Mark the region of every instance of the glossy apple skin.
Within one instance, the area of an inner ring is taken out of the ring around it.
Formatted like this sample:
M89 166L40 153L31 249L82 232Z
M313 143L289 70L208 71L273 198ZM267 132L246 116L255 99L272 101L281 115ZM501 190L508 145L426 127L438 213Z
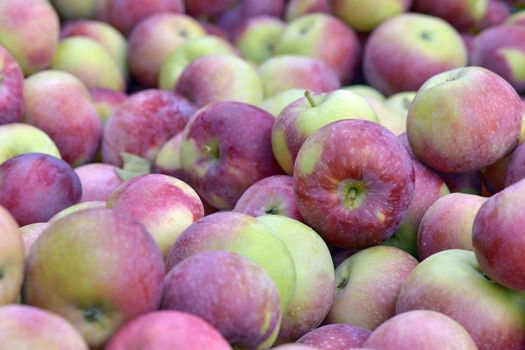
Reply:
M478 170L495 162L507 154L518 144L523 108L521 100L511 85L498 75L484 68L478 67L466 67L439 74L430 79L421 87L412 103L407 120L407 135L412 150L421 161L437 171L448 173L460 173ZM439 136L432 130L441 130ZM484 87L491 86L490 92ZM447 101L446 107L442 102Z
M20 67L11 54L4 48L0 45L0 77L2 78L0 82L0 125L5 124L19 122L22 116L24 105L23 87L24 77Z
M162 305L162 309L175 310L191 313L207 321L219 331L228 342L234 346L249 349L267 348L274 342L278 331L281 319L281 314L278 290L270 277L261 266L253 261L238 254L220 251L210 251L194 255L177 264L166 276ZM202 288L202 284L206 284L207 288Z
M408 91L417 91L426 80L439 73L465 66L467 62L467 52L462 39L458 32L446 22L438 18L420 14L410 13L395 17L381 24L369 37L364 50L363 67L366 81L373 87L388 95L399 92Z
M40 223L35 223L27 225L20 227L20 233L22 234L22 238L24 243L25 256L28 255L31 248L34 243L38 238L51 224L47 222L38 222Z
M91 209L77 212L53 223L38 239L33 246L27 258L27 268L26 281L23 292L23 299L25 303L57 313L70 322L83 336L90 347L97 349L102 347L121 325L143 314L156 310L160 305L165 268L161 253L144 227L133 219L109 209ZM96 251L95 255L85 253ZM56 284L60 284L61 288L57 289Z
M525 312L523 295L499 285L485 278L480 271L477 261L473 252L462 250L447 250L437 253L424 260L414 269L405 282L399 294L396 309L398 314L412 310L423 309L440 312L452 318L458 322L467 330L474 340L479 350L487 350L500 349L517 350L522 349L525 339Z
M36 153L27 153L9 159L0 165L0 181L2 185L0 189L0 204L6 208L21 226L33 223L46 221L62 209L79 202L82 191L80 180L72 168L65 162L52 156Z
M513 152L510 158L505 179L505 186L507 187L516 183L522 180L525 176L525 144L520 144Z
M54 55L58 43L59 35L59 18L49 1L33 0L24 1L14 0L4 0L0 5L0 44L4 47L11 53L18 63L26 76L48 67Z
M478 350L478 348L469 334L460 324L451 318L438 312L425 310L414 310L398 315L387 321L372 333L363 346L373 348L388 350L400 350L404 349L423 350Z
M18 224L13 216L4 208L0 204L0 270L2 278L0 280L0 305L15 303L19 295L21 289L24 276L24 245Z
M431 0L414 0L414 10L418 12L424 13L442 18L453 25L458 31L468 31L474 29L480 25L488 9L489 0L445 0L438 2Z
M330 13L330 0L290 0L286 6L285 15L285 19L289 22L294 19L310 13Z
M371 1L367 0L332 0L331 5L333 14L340 18L356 31L363 32L369 32L388 19L399 15L408 10L412 4L413 0L375 0Z
M102 125L95 108L91 105L89 93L81 81L69 73L54 70L50 70L37 73L26 79L24 85L25 109L23 118L25 122L33 125L47 133L57 146L63 159L73 166L78 166L93 159L99 146L101 134Z
M110 164L98 163L90 163L74 169L79 178L82 186L82 196L80 202L95 201L106 201L109 196L123 181L118 176L115 171L118 168Z
M45 350L49 349L62 350L88 350L88 347L80 334L63 318L53 313L30 306L14 304L0 307L0 337L2 340L2 346L6 349L40 349Z
M271 131L275 118L263 110L248 104L233 102L217 102L204 107L195 114L185 128L180 148L181 163L190 185L209 203L219 209L231 209L247 188L257 181L266 177L283 173L273 156L271 145Z
M411 159L402 145L392 133L377 123L359 120L343 120L324 126L309 137L299 151L294 170L294 190L298 207L303 219L330 244L342 248L362 248L379 244L392 235L404 216L411 202L414 190L415 176Z
M269 214L286 216L299 221L303 221L296 204L293 188L293 177L285 175L275 175L260 180L256 182L244 191L232 211L244 213L256 217Z
M416 259L406 252L394 247L376 246L357 252L338 265L336 272L336 298L324 323L334 324L350 324L368 329L373 330L396 314L396 299L405 280L418 263Z
M168 253L169 249L184 230L190 225L204 216L204 211L202 203L196 192L184 182L170 176L159 174L146 174L148 175L137 176L127 181L116 189L108 198L106 206L124 214L131 216L144 225L159 247L164 256Z
M417 233L417 248L419 259L422 260L437 252L449 249L461 249L473 251L472 242L472 228L475 217L479 209L486 200L486 198L470 194L452 193L437 200L428 210L423 217Z
M183 132L179 132L169 139L160 150L155 160L153 168L154 172L163 174L171 176L180 179L184 181L186 180L186 175L182 168L180 160L180 147L182 140L183 136Z
M90 92L92 103L97 111L101 120L104 125L111 116L122 104L128 97L124 92L116 91L109 89L100 88L90 89Z
M315 329L304 335L296 342L321 349L342 350L347 350L350 348L360 348L372 332L368 329L348 324L329 324Z
M173 311L155 311L139 317L127 324L118 331L106 347L107 350L127 350L134 347L138 347L148 349L166 349L189 350L199 349L220 350L231 350L230 346L217 330L200 318L188 313Z
M102 157L105 163L122 166L121 152L125 152L137 155L147 159L153 161L164 144L174 135L182 130L197 108L187 100L166 91L151 89L138 92L130 96L113 114L107 122L104 131L102 145Z

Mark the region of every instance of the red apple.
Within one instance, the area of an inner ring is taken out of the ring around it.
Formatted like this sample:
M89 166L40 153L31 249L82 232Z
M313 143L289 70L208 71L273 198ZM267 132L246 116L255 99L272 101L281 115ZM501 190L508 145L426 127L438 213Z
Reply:
M5 124L19 122L22 116L24 105L23 87L24 77L20 67L13 57L4 47L0 46L0 100L0 125Z
M14 303L17 299L21 289L24 276L24 245L19 227L15 220L7 210L0 206L0 305L9 304Z
M437 2L434 0L414 0L414 10L420 12L443 18L450 23L460 31L467 31L478 28L487 12L489 1L487 0L441 0Z
M302 336L297 342L320 349L343 350L347 350L350 348L360 348L372 332L367 329L349 324L330 324L317 328Z
M82 193L81 202L94 201L106 201L109 196L123 181L117 174L116 171L117 167L109 164L99 163L90 163L76 168L75 170L80 180L82 187Z

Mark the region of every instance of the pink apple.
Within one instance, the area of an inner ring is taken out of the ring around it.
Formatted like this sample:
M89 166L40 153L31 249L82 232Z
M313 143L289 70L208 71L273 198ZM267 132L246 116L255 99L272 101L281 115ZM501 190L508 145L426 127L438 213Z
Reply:
M90 90L91 97L92 103L97 111L102 122L104 125L114 112L116 110L121 106L128 97L125 93L108 89L99 88L95 88Z
M81 202L94 201L105 201L116 188L119 185L123 182L116 172L117 167L109 164L97 163L91 163L79 167L75 169L82 185L82 193Z
M349 324L329 324L315 329L304 335L296 342L321 349L342 350L347 350L350 348L360 348L372 332L367 329Z
M520 144L513 152L511 156L509 161L505 178L505 186L509 186L518 182L525 178L525 144Z
M488 2L487 9L483 18L479 25L481 29L483 29L502 24L510 17L511 13L511 7L503 0L489 0Z
M441 0L437 2L434 0L414 0L414 10L420 12L442 18L451 24L460 31L468 31L479 27L487 13L489 0Z
M14 303L17 299L21 289L24 276L24 245L18 224L7 210L0 206L0 284L0 305L9 304Z
M87 202L80 202L70 206L62 210L49 219L48 222L50 224L59 220L74 213L85 210L93 209L106 208L106 201L89 201Z
M236 6L233 7L219 16L216 21L223 29L230 33L232 33L246 20L253 17L263 15L271 16L280 18L283 15L285 7L285 0L243 0L237 2Z
M38 238L51 224L47 222L38 222L40 223L35 223L27 225L20 227L20 233L22 234L22 238L24 243L25 252L25 256L28 255L31 248L34 243Z
M23 85L24 77L20 67L11 54L4 48L0 45L0 74L1 78L0 85L0 125L5 124L18 122L21 119L24 106Z

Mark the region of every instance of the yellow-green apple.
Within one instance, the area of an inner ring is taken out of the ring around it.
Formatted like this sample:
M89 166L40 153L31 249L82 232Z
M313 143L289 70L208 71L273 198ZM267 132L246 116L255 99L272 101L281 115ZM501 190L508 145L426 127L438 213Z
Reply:
M466 67L438 74L427 81L419 90L410 108L407 123L407 135L412 150L419 160L438 171L448 173L459 173L473 171L494 163L511 151L517 145L520 132L523 105L518 95L511 85L498 75L484 68L478 67Z
M80 80L67 72L52 70L39 72L26 79L24 86L25 108L23 120L39 128L48 134L55 143L65 161L74 166L78 166L88 162L94 158L100 143L102 123L91 101L89 92Z
M505 186L507 187L520 181L525 178L525 144L520 144L513 152L509 160L509 161L505 177Z
M169 139L160 150L154 162L154 166L153 168L154 172L163 174L171 176L185 181L185 174L182 168L180 160L180 147L183 136L183 132L179 132Z
M21 232L19 231L19 227L13 216L4 208L0 204L0 305L15 303L19 295L21 289L24 276L24 258L25 254L24 245ZM0 174L0 180L2 179Z
M150 0L146 1L140 0L107 0L106 6L105 6L103 11L99 16L107 22L127 36L138 23L143 20L152 15L164 12L177 13L184 13L184 2L181 0Z
M363 345L363 347L375 349L390 350L399 350L403 349L420 350L479 350L469 333L457 322L451 318L441 313L427 310L415 310L400 314L388 320L373 332Z
M1 345L3 349L13 349L24 350L28 349L51 350L88 350L88 347L82 337L73 326L60 316L55 314L35 307L24 305L17 305L13 304L0 307L0 338L3 340Z
M292 174L296 158L300 148L306 139L316 131L322 127L336 121L353 119L366 120L378 123L378 119L374 111L366 100L362 97L352 92L345 90L337 90L329 93L317 94L311 94L309 91L305 92L305 96L289 105L280 113L273 126L272 133L272 143L273 153L279 164L288 174Z
M49 66L54 55L59 39L59 18L49 1L37 0L29 0L25 1L15 0L5 0L0 3L0 45L4 46L13 56L20 66L26 76L32 74Z
M137 347L147 349L166 349L189 350L201 349L214 350L230 350L232 349L228 343L215 328L200 318L191 314L177 311L155 311L139 317L122 327L111 340L105 350L127 350Z
M525 25L525 11L523 10L519 10L515 12L504 22L507 24Z
M287 309L282 311L283 317L277 341L283 343L296 340L303 335L319 326L327 314L334 300L335 287L334 268L329 250L326 244L316 232L306 225L296 220L280 215L265 215L258 217L258 221L269 227L274 235L283 242L290 252L295 265L296 275L295 291Z
M222 54L220 55L210 55L201 57L195 60L187 66L181 74L175 86L175 93L187 98L199 107L203 107L213 102L220 101L233 101L257 105L263 101L263 84L255 69L251 64L236 56L230 54L226 55Z
M4 48L0 45L0 125L19 122L22 116L24 105L23 87L24 77L20 67L11 54Z
M235 205L233 211L247 214L256 217L266 215L282 215L302 222L302 220L296 204L293 188L293 177L285 175L274 175L260 180L256 182L244 191L244 192Z
M397 301L396 312L401 313L413 310L422 309L440 312L452 318L461 324L472 337L480 350L491 350L498 349L515 350L522 349L525 339L525 298L523 294L506 288L491 281L481 272L474 253L470 251L457 249L442 251L434 254L421 262L412 272L406 280L401 290Z
M285 107L299 99L304 97L305 91L304 89L290 89L281 92L275 95L264 100L259 106L261 108L273 115L273 116L278 117L281 112Z
M204 216L203 204L195 191L183 181L167 175L157 174L146 174L148 175L137 176L120 185L108 198L106 206L118 212L129 215L144 225L155 241L162 253L166 255L176 240L187 227Z
M468 194L481 195L482 191L482 187L481 172L477 170L463 173L451 174L436 172L437 175L445 182L451 193L464 193Z
M480 208L487 198L475 195L459 193L452 193L439 199L427 210L422 219L417 232L417 250L419 259L422 260L437 252L449 249L461 249L473 251L472 242L472 229L475 217Z
M348 324L329 324L315 329L304 335L296 342L320 349L345 350L356 348L360 348L372 332L368 329Z
M49 155L38 153L26 153L11 158L0 165L0 205L6 208L21 226L37 222L44 222L63 209L79 202L82 191L81 183L76 173L66 162Z
M385 246L377 246L362 250L354 254L341 263L336 269L336 295L335 300L326 318L325 323L334 324L350 324L368 329L373 330L396 314L396 301L400 290L405 280L418 263L416 259L406 252L398 248Z
M397 16L409 10L412 4L413 0L332 0L331 5L333 14L340 18L356 31L363 32L370 32L379 25L389 19Z
M137 155L153 162L161 148L170 138L182 130L196 109L194 105L184 98L175 95L167 91L150 89L141 91L132 95L114 112L105 125L102 143L102 157L105 163L121 166L122 162L121 154L125 152Z
M143 314L156 310L160 306L165 268L161 254L150 235L142 225L130 217L117 213L110 209L90 209L75 213L55 222L39 237L30 250L26 263L27 270L23 293L23 299L25 303L57 313L70 322L82 335L90 347L96 349L101 348L122 325Z
M186 312L196 315L209 323L220 332L225 339L236 349L266 349L273 344L276 338L282 316L278 291L275 284L265 270L257 263L239 254L222 251L207 251L190 256L175 266L165 277L163 297L161 307L163 309ZM201 287L206 284L206 288Z
M230 212L218 212L204 217L188 227L177 240L171 248L166 260L168 272L186 258L205 251L218 250L227 251L239 254L254 261L263 267L273 280L279 292L281 309L285 312L295 292L296 280L296 271L294 262L290 252L284 243L274 235L269 227L260 222L255 218L245 214Z
M327 65L322 61L312 57L293 55L281 55L270 58L260 65L258 70L263 85L265 98L269 98L289 89L301 89L319 93L328 92L338 89L341 85L337 74Z
M211 103L197 112L186 125L180 147L180 157L182 168L187 176L188 183L210 204L219 209L232 209L247 188L257 181L266 177L283 173L273 156L271 142L271 131L275 118L266 112L252 105L235 102L228 101Z
M73 36L61 40L58 46L51 64L52 69L68 72L81 80L88 89L99 88L104 88L119 91L125 90L126 84L124 76L120 68L115 60L106 49L106 48L94 40L83 36Z
M280 19L272 16L256 16L245 21L234 31L232 40L242 56L249 61L260 64L273 55L275 45L283 33L286 24Z
M86 202L80 202L72 205L62 210L49 219L48 222L50 224L59 220L67 216L80 211L84 210L100 208L106 208L106 201L88 201Z
M163 64L170 54L186 41L206 35L204 28L194 19L188 16L182 14L166 13L160 13L151 16L140 22L131 33L129 37L129 61L131 74L142 86L149 87L157 87L159 80L159 75Z
M51 155L57 158L61 158L60 152L51 138L43 131L31 125L20 123L12 123L10 124L0 125L0 164L12 157L26 153L32 153L36 152Z
M96 201L106 201L110 194L124 181L117 175L115 166L109 164L99 163L91 163L75 168L75 171L79 178L82 186L82 196L79 202Z
M330 13L330 0L292 0L287 3L285 11L285 19L289 22L293 20L306 14L319 12L324 13Z
M88 18L93 18L99 16L102 12L108 0L51 0L51 2L57 11L61 18L68 20Z
M324 126L306 139L298 154L294 169L294 190L298 207L303 219L330 244L342 248L362 248L379 244L392 235L405 215L413 196L415 177L412 161L400 141L389 131L378 123L362 120L341 120Z
M460 31L467 31L474 30L479 27L487 12L489 0L441 0L437 2L433 0L414 0L414 4L413 9L418 12L424 13L442 18L451 24Z
M368 103L375 113L380 124L389 130L397 136L399 136L406 132L406 124L407 116L396 112L386 105L384 101L380 101L372 97L366 96L364 98Z
M439 18L420 14L411 13L398 16L384 22L372 33L367 41L364 52L363 67L365 78L369 85L388 95L398 92L418 90L422 84L434 75L457 68L467 66L467 51L461 36L451 25Z
M271 16L279 18L283 17L285 6L285 0L241 0L243 1L238 1L236 5L216 18L216 23L231 35L244 21L256 16L263 15Z
M209 55L220 55L235 54L235 47L227 41L216 36L208 35L188 39L182 43L168 55L162 64L159 75L159 88L170 91L173 90L180 76L186 67L195 60L201 57Z
M202 0L186 0L185 3L186 8L186 12L190 15L194 17L198 17L207 16L214 17L219 15L225 12L237 4L240 0L218 0L214 1Z
M91 98L92 103L98 113L101 120L104 125L116 109L118 109L127 98L128 96L123 92L112 90L110 89L96 88L90 90Z
M398 114L407 117L409 109L412 102L416 95L416 91L407 91L405 92L400 92L392 95L387 98L384 103L389 108L393 111Z
M34 243L38 238L51 224L47 222L38 222L40 223L35 223L27 225L20 227L20 232L22 235L24 246L25 256L28 255L31 248Z
M343 88L343 89L351 91L363 97L368 98L366 99L371 98L376 100L380 102L384 102L386 98L385 97L380 91L367 85L362 85L356 84L358 85L352 85L344 87Z
M328 14L320 13L315 13L302 16L289 23L275 45L274 51L274 55L302 55L317 58L325 63L336 72L341 82L344 83L350 82L353 78L360 58L360 45L357 35L340 20Z

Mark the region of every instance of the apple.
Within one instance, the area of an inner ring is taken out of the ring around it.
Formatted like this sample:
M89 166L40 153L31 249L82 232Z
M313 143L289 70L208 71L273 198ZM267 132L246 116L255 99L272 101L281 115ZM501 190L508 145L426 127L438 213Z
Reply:
M23 294L23 299L25 303L59 314L71 323L82 335L91 348L101 348L123 324L143 314L156 310L160 304L165 270L161 253L144 227L133 219L109 209L90 209L75 213L53 223L36 241L30 251L26 261L27 271Z
M289 89L301 89L319 93L329 92L340 88L340 82L336 73L327 65L322 61L312 57L293 55L281 55L270 58L260 65L258 70L263 85L265 98L269 98Z
M473 251L472 242L472 230L474 219L480 208L487 198L482 197L470 194L456 193L452 193L439 199L427 210L422 219L417 234L417 249L420 261L437 252L449 249L461 249Z
M72 205L62 210L49 219L48 222L50 224L59 220L67 216L80 211L84 210L100 208L106 208L106 201L88 201L86 202L80 202Z
M281 37L286 25L283 21L278 18L271 16L257 16L246 20L239 26L233 34L233 42L243 57L249 61L260 64L273 55L274 51L275 45Z
M511 7L503 0L489 0L485 14L479 25L480 29L485 29L494 26L499 25L506 22L506 20L510 17L511 13Z
M498 75L484 68L478 67L466 67L439 74L431 78L421 87L412 103L407 120L407 134L410 145L417 158L437 171L448 173L459 173L477 170L495 162L507 154L517 145L520 132L523 105L518 95L511 85ZM434 130L441 130L437 134ZM485 86L490 86L489 91Z
M38 238L51 224L48 222L40 222L36 223L30 224L20 227L20 232L22 235L24 246L25 256L27 257L31 248L34 243Z
M0 84L1 89L0 98L0 125L19 122L21 118L24 106L23 87L24 77L20 67L11 54L4 48L0 45L0 75L1 79Z
M505 179L507 175L510 160L513 153L505 156L496 162L484 168L481 174L482 181L483 185L483 189L487 191L488 194L494 194L504 189L505 187Z
M511 24L520 25L524 25L525 23L525 11L523 10L519 10L515 12L512 15L506 19L505 24Z
M151 16L140 22L131 33L129 37L129 55L130 71L134 77L142 86L152 88L158 86L159 76L163 64L170 54L185 42L194 38L203 37L206 33L203 27L194 19L188 16L182 14L166 13L160 13Z
M118 91L111 90L111 89L96 88L90 90L91 100L93 105L98 113L101 120L104 125L114 112L114 111L118 109L128 97L125 93Z
M370 36L367 41L364 52L363 64L364 76L369 85L388 95L405 91L416 91L430 78L434 75L467 65L467 51L460 35L451 25L439 18L415 13L401 15L388 20L381 24Z
M486 278L480 270L474 253L469 251L456 249L441 251L423 260L412 272L406 280L400 292L396 307L397 313L420 309L432 310L445 314L458 322L464 327L474 340L479 350L489 350L498 349L515 350L522 349L525 339L525 306L523 294L503 287ZM403 327L413 331L413 327Z
M307 91L304 97L294 102L286 107L275 121L272 131L272 141L273 153L279 164L290 176L293 172L294 165L299 151L306 138L322 127L336 121L352 119L367 120L378 123L378 119L374 111L366 100L362 97L352 92L345 90L337 90L330 93L318 94L312 94Z
M389 19L397 16L409 10L412 4L412 0L333 0L331 3L333 14L340 18L355 30L362 32L370 32L379 25Z
M19 1L21 0L5 0L0 3L0 44L10 52L18 63L26 76L30 75L49 66L53 58L58 43L59 35L59 18L49 1L35 0Z
M226 41L230 41L230 34L225 31L225 30L215 23L209 22L208 20L200 18L200 22L201 26L206 30L207 35L217 37Z
M180 147L182 140L183 136L183 132L179 132L169 139L160 150L155 160L154 165L154 172L163 174L171 176L180 179L184 181L186 179L186 175L182 168L180 160Z
M286 6L285 15L285 19L289 22L297 18L310 13L316 13L320 12L323 13L330 13L330 0L290 0Z
M379 91L378 90L367 85L363 85L357 84L356 85L352 85L344 87L341 89L348 90L368 99L374 99L378 101L379 102L384 102L386 99L384 95Z
M26 153L32 153L36 152L51 155L57 158L61 158L60 152L51 138L43 131L31 125L20 123L13 123L11 124L0 125L0 164L12 157Z
M108 0L51 0L51 2L57 11L61 18L68 20L86 18L93 18L100 15L104 8Z
M195 17L208 16L212 17L217 16L225 12L235 5L240 1L238 0L217 0L211 2L207 0L186 0L185 2L186 10L188 14Z
M238 254L221 251L208 251L191 256L176 265L165 277L162 309L181 311L193 314L205 320L218 330L227 341L235 348L254 349L267 348L273 344L277 335L281 319L281 314L279 294L274 282L261 266L253 261ZM206 284L206 288L201 287Z
M18 225L13 216L4 208L0 204L0 305L15 303L17 299L21 289L24 276L24 244Z
M273 156L271 148L271 131L274 121L274 117L257 107L247 104L229 101L212 103L199 110L186 125L180 147L180 157L182 168L187 176L188 183L210 204L219 209L228 209L233 208L237 201L248 187L259 180L282 172ZM243 127L239 128L242 122Z
M416 95L416 91L406 91L404 92L400 92L392 95L387 98L384 103L386 106L396 113L403 116L407 116L412 102Z
M482 187L481 172L477 170L463 173L451 174L436 172L441 179L445 182L451 193L464 193L468 194L481 195Z
M317 348L303 344L285 344L272 348L274 350L318 350Z
M516 183L520 181L525 178L525 145L522 143L515 149L510 157L505 178L505 186L507 187Z
M323 237L328 244L343 248L362 248L379 244L392 235L405 215L413 196L415 177L411 159L401 143L392 133L377 123L361 120L343 120L326 125L314 133L305 141L298 154L294 169L294 190L298 207L304 221Z
M63 209L79 202L82 190L80 180L72 168L65 162L52 156L39 153L26 153L12 158L0 164L0 205L6 208L21 226L37 222L44 222Z
M2 340L2 347L6 349L44 349L67 350L88 350L88 347L78 332L65 320L61 317L53 313L30 306L13 304L0 307L0 337Z
M243 0L237 2L235 6L231 7L228 11L223 12L216 20L216 23L226 31L231 34L235 32L240 25L246 20L253 17L264 15L280 18L283 16L285 8L285 0Z
M372 333L363 346L375 349L394 350L408 349L415 350L479 350L469 333L457 322L451 318L438 312L425 310L416 310L400 314L388 320Z
M293 102L297 101L299 99L304 97L305 91L304 89L290 89L281 92L275 95L264 100L259 106L262 109L268 112L274 116L278 117L282 110L286 107Z
M399 136L406 132L406 124L407 116L396 112L386 105L385 101L380 101L372 97L366 96L364 98L368 103L375 113L380 124L389 130L397 136Z
M475 29L480 26L487 13L489 0L442 0L438 2L434 0L414 0L414 10L418 12L424 13L445 19L448 22L460 31L469 31Z
M329 324L315 329L304 335L296 342L321 349L342 350L346 350L356 348L360 348L372 332L368 329L348 324Z
M91 163L75 168L75 171L79 178L82 186L82 196L79 202L98 201L106 201L109 196L116 188L119 185L124 181L117 175L115 166L109 164L97 163Z
M155 311L139 317L133 320L121 328L110 341L106 348L108 350L126 350L136 347L147 349L166 349L189 350L199 349L220 350L232 350L228 343L221 335L218 331L202 319L191 314L175 311Z

